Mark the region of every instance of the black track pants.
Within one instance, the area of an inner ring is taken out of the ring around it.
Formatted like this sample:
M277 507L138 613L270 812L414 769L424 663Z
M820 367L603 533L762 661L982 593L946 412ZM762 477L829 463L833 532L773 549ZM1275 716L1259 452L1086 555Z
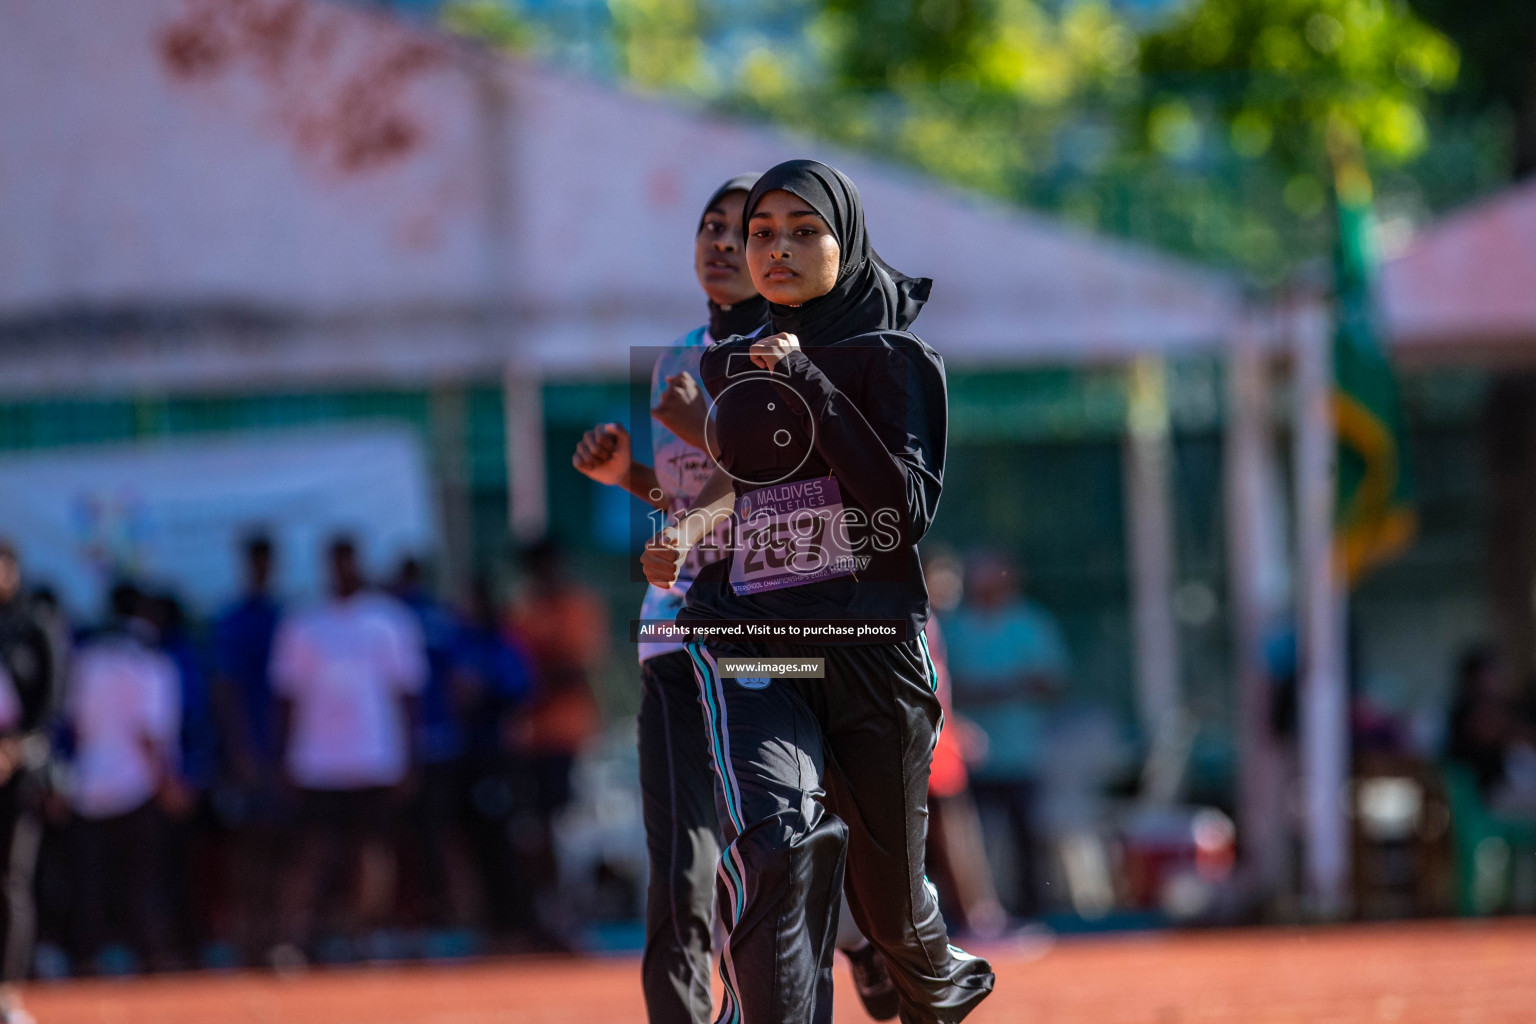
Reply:
M990 965L950 946L934 893L924 874L928 781L932 750L942 718L926 647L920 640L898 644L847 646L775 645L772 650L734 645L690 645L721 789L721 826L727 845L720 863L718 898L730 935L721 959L726 993L718 1024L824 1024L831 1020L831 961L846 862L849 906L861 931L885 956L899 993L901 1020L907 1024L949 1024L960 1021L994 986ZM825 657L825 679L725 680L716 673L716 656L760 656Z
M649 1024L708 1024L711 1016L711 932L714 900L713 887L720 846L714 778L706 734L701 727L698 688L687 653L675 652L647 659L642 665L642 694L638 718L640 775L650 868L642 978Z

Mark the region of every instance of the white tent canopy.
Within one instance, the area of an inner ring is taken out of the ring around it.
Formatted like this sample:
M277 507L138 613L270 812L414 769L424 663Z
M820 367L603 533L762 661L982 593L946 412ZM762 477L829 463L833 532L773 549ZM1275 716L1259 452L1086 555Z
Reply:
M1231 280L1136 246L1091 235L819 144L554 74L348 7L312 2L284 20L277 2L190 5L178 0L80 0L67 4L12 4L0 12L0 93L10 97L1 131L0 326L0 391L15 395L132 389L219 390L458 379L516 361L537 373L621 373L631 346L664 344L699 319L703 306L689 267L698 202L725 177L794 156L817 155L848 170L866 196L874 240L893 265L937 280L920 331L953 361L990 364L1104 359L1215 346L1229 336L1240 303ZM79 317L80 309L117 317L110 343Z
M1399 352L1410 359L1470 362L1492 362L1536 356L1536 181L1528 181L1432 224L1415 236L1405 253L1383 266L1380 294L1392 342Z

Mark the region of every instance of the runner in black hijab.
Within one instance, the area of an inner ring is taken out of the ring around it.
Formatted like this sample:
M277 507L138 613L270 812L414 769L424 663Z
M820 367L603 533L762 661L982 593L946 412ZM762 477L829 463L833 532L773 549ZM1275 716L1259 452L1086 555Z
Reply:
M882 261L869 243L859 191L840 171L814 161L792 161L767 171L750 194L744 211L748 266L759 292L768 296L772 336L727 339L705 351L700 371L714 403L708 439L720 471L705 485L694 511L704 516L734 505L740 537L733 554L700 570L677 621L715 630L706 641L689 643L720 783L725 846L718 897L730 934L721 965L727 994L717 1024L830 1022L832 938L846 863L849 906L860 929L886 958L906 1024L954 1024L979 1003L995 983L989 964L952 947L924 870L928 773L942 716L935 691L937 676L921 633L929 612L916 546L933 519L942 486L947 408L942 359L908 330L929 293L930 282L901 275ZM651 583L668 585L677 558L698 533L685 516L676 531L651 542L642 561ZM821 661L822 678L787 677L770 669L722 674L724 659ZM745 622L792 623L805 641L753 641Z
M769 304L773 330L794 334L805 347L881 330L906 331L929 297L931 279L907 277L884 263L868 240L861 198L852 181L836 169L813 160L792 160L777 165L758 179L748 196L742 224L748 231L752 214L767 193L780 189L801 198L826 222L838 240L840 252L839 278L832 291L797 307Z

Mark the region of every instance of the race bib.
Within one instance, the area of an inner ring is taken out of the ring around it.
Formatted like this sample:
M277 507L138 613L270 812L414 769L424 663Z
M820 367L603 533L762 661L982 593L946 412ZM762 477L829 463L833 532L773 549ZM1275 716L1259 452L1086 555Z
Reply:
M836 478L827 477L770 485L739 496L736 503L738 534L730 575L733 590L739 596L851 575L856 564L848 543L846 525L840 521L844 509Z

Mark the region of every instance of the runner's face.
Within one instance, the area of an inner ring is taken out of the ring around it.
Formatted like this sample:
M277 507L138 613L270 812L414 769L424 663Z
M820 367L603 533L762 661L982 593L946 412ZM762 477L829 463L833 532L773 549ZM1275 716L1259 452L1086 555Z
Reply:
M837 240L824 220L803 200L787 191L773 190L762 197L753 213L748 229L747 260L757 291L770 301L782 305L797 306L831 291L837 280L840 256Z
M754 298L757 292L746 267L741 241L741 220L747 195L743 190L733 190L720 197L706 213L695 243L695 268L698 281L710 299L720 305L729 306Z

